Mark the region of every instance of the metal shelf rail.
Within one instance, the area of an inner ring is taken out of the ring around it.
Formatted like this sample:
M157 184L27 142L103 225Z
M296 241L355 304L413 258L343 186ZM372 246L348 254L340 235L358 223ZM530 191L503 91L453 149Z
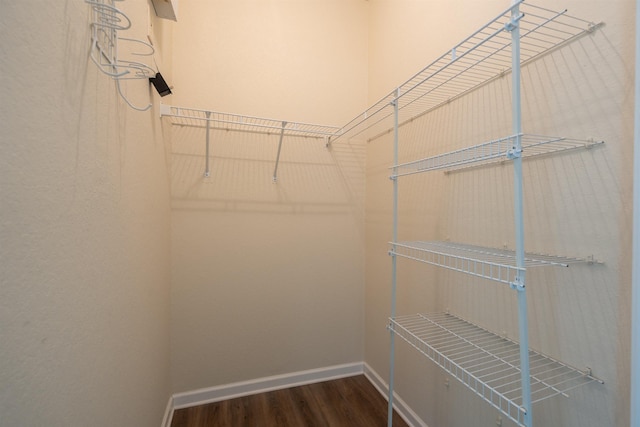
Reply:
M509 159L513 154L513 149L516 136L510 136L494 140L473 146L442 154L398 165L392 167L392 177L402 176L437 170L448 172L465 168L485 165ZM528 158L556 153L562 151L583 148L589 148L604 142L602 141L569 139L562 137L521 134L522 158Z
M568 15L566 10L554 11L526 3L522 0L506 10L444 54L343 126L339 132L330 139L334 142L342 138L354 138L364 133L362 137L372 139L381 134L386 133L393 127L394 110L389 106L398 102L399 120L401 125L457 98L480 86L510 73L512 68L510 26L512 25L511 12L515 6L521 10L517 23L520 29L520 63L525 64L575 39L593 31L601 25Z
M172 106L162 104L160 112L161 116L171 117L173 125L201 127L206 129L206 152L205 177L210 176L210 129L218 129L230 131L252 132L270 134L276 134L280 136L278 147L275 166L272 179L274 183L277 182L277 172L284 135L321 139L327 144L330 136L340 133L338 127L287 121L243 115Z
M515 250L488 248L473 245L458 243L438 241L412 241L410 242L389 242L391 247L389 254L433 265L506 284L512 285L518 272L530 267L556 266L565 267L575 263L593 263L592 259L583 259L531 253L525 253L525 267L517 267Z
M448 313L418 314L391 318L389 326L391 331L438 365L467 387L520 426L525 426L524 419L525 411L523 407L519 348L519 344ZM593 376L588 368L582 371L529 349L532 404L536 403L557 395L568 396L567 391L592 382L603 382L599 379Z

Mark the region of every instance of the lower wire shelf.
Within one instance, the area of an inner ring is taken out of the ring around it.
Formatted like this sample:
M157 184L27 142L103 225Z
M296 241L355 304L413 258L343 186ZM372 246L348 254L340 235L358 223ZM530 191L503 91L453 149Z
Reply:
M444 313L401 316L390 319L389 329L493 406L522 427L525 410L522 406L519 348L518 343L495 334L451 314ZM591 375L590 370L582 371L529 349L532 398L533 404L557 395L567 396L568 391L593 382L603 383L603 381Z

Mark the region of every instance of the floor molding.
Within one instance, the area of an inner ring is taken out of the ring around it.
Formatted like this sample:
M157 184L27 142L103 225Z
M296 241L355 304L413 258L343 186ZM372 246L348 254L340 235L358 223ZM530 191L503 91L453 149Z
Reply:
M394 391L393 406L395 410L408 425L412 427L429 427ZM388 403L388 397L389 389L388 385L377 372L370 367L365 361L363 365L364 374L367 378L383 396Z
M362 361L357 363L345 364L267 377L247 381L234 383L175 394L172 396L173 410L194 406L260 393L303 385L362 374L364 373Z
M164 415L162 422L161 427L171 427L174 409L174 401L173 396L170 396L168 400Z
M161 427L171 427L174 410L260 393L330 380L364 374L388 402L388 385L377 372L364 362L353 363L333 366L250 380L174 394L169 399ZM401 398L394 393L394 408L410 427L429 427Z

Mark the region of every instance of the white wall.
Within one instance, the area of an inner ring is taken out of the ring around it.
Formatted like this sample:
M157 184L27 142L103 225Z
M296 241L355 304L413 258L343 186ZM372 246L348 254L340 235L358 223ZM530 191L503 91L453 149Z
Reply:
M279 134L242 133L212 130L211 178L204 178L204 129L173 125L172 146L172 381L176 392L363 360L364 230L364 147L357 143L337 143L328 151L322 139L285 137L278 172L278 184L271 183ZM340 125L365 108L367 100L367 4L364 0L302 1L200 1L182 4L173 44L175 93L169 101L174 105L259 116L281 120Z
M181 7L174 47L175 91L171 101L174 105L194 107L255 116L331 125L341 125L364 108L363 97L367 96L368 74L367 61L368 25L368 2L364 0L295 1L291 0L218 0L214 1L192 0Z
M133 111L118 98L113 81L99 72L89 58L89 5L81 1L32 1L2 2L0 17L0 98L1 145L0 171L0 379L0 426L159 426L169 394L169 186L163 134L156 111L141 113ZM136 26L127 35L145 38L148 18L146 2L123 3ZM128 83L125 89L132 100L141 105L151 97L147 81Z
M524 128L526 132L606 140L601 148L524 162L526 250L578 256L594 255L604 265L582 265L563 270L529 271L528 277L531 347L578 367L590 366L606 383L575 390L568 399L560 398L534 406L534 426L628 426L629 400L630 243L631 229L633 65L628 53L633 51L633 2L535 2L551 8L566 7L574 15L607 24L601 29L525 67L522 75ZM437 172L400 180L400 239L447 239L491 246L513 245L511 169L505 165L446 175ZM372 26L370 92L377 99L508 6L509 2L427 2L374 0L371 4ZM387 135L367 144L366 251L366 360L377 372L388 373L388 332L380 326L389 312L390 260L383 249L391 237L391 185L387 177L392 158L391 138ZM491 329L517 338L515 300L511 289L400 259L398 314L449 310ZM503 78L401 129L401 162L424 157L447 149L506 135L510 132L510 82ZM498 413L453 380L450 387L445 386L446 375L401 342L398 346L396 391L431 426L494 426Z

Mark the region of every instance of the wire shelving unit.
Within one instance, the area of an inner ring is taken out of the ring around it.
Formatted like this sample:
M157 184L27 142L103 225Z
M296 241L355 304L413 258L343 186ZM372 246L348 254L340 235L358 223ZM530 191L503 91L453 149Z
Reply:
M392 261L391 315L389 320L390 352L388 427L392 426L395 366L395 335L401 338L521 427L533 427L532 404L554 396L565 395L573 388L595 382L603 382L591 374L590 370L579 370L529 349L526 285L526 270L535 267L566 267L577 262L594 263L592 259L582 259L524 252L523 188L522 158L548 155L598 145L603 141L573 139L564 137L526 134L522 131L520 73L523 65L597 29L601 25L567 15L566 10L554 11L525 3L521 0L513 2L510 7L345 125L330 138L334 142L346 138L374 139L383 134L393 132L394 156L391 177L393 185L393 227L389 253ZM514 217L515 250L486 248L460 243L421 241L399 242L398 237L398 182L400 177L430 171L450 171L508 161L513 165ZM509 285L517 293L518 341L511 341L449 314L396 316L397 262L398 257L406 258ZM509 74L511 78L512 111L510 135L439 155L404 163L398 161L399 127L479 87Z
M323 139L328 146L330 136L339 135L341 130L337 127L299 122L295 122L221 112L172 106L162 104L161 109L161 116L170 117L173 125L206 128L206 152L205 177L210 176L210 130L215 129L220 130L258 133L279 135L279 140L272 180L277 183L277 173L284 136L292 136L319 139Z

